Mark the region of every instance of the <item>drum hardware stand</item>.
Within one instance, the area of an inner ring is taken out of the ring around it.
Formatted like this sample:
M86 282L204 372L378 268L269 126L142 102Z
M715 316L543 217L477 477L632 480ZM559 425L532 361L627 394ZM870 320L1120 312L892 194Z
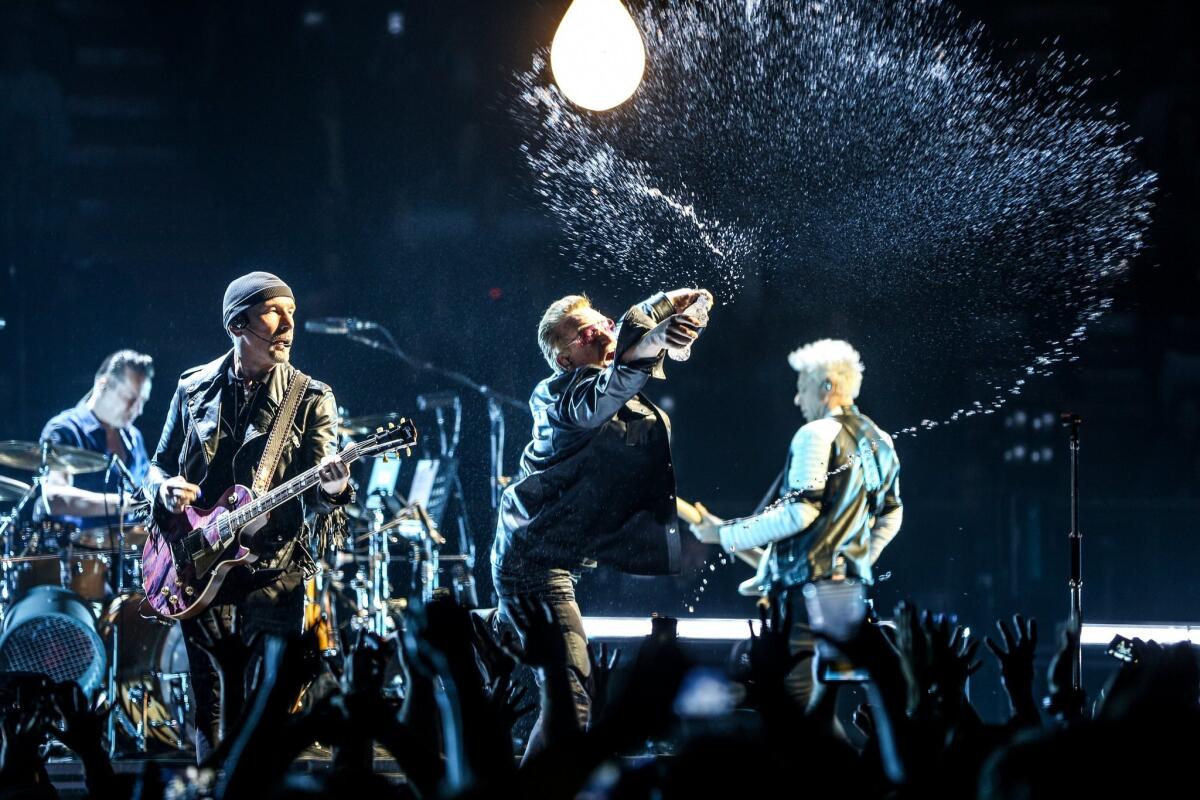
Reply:
M115 590L118 597L123 589L124 521L125 479L123 475L117 479L117 510L118 522L117 553L110 560L116 573L117 586ZM112 656L109 661L106 685L106 691L110 702L117 703L117 667L120 657L120 613L114 618L110 633ZM107 720L108 752L110 759L116 756L116 720L111 713ZM143 729L145 721L145 697L146 693L143 688L143 716L137 738L140 751L145 752L145 738ZM121 459L114 453L105 472L105 493L115 466Z
M423 532L419 539L413 542L411 551L413 562L412 578L414 585L411 587L413 594L419 594L423 602L429 602L433 597L439 581L439 547L445 543L445 539L440 535L425 509L418 503L413 503L410 507L421 522Z
M502 493L509 480L504 474L503 465L505 438L505 420L503 414L503 410L495 398L489 395L487 401L489 421L490 457L491 470L490 483L492 508L498 510Z
M360 609L367 609L367 625L380 636L388 636L388 602L391 598L391 583L388 572L391 561L391 552L388 546L388 531L395 527L403 517L403 512L389 523L384 523L383 518L386 498L399 496L378 488L373 494L379 498L379 505L372 510L367 532L367 568L370 572L370 578L362 573L361 567L355 573L353 585Z
M371 535L367 537L367 563L371 573L371 588L366 595L370 598L371 624L375 632L382 636L388 635L388 611L385 607L385 602L391 595L391 585L388 581L388 566L391 562L391 555L388 550L388 534L385 533L383 521L383 503L371 511Z
M126 466L117 454L112 453L105 475L105 493L114 470L118 471L117 484L118 507L117 512L117 536L110 549L110 562L115 573L114 597L121 597L125 590L125 570L126 550L125 527L125 503L127 486L140 493L140 488ZM119 613L114 619L110 632L112 656L109 662L106 689L110 703L117 703L117 676L120 657L120 641L121 621ZM116 753L116 718L110 713L107 722L108 750L111 759ZM145 697L143 703L143 717L138 726L137 742L140 752L146 752L145 733ZM143 686L142 693L147 694Z
M31 482L30 487L6 517L0 519L0 538L3 544L3 575L0 581L0 620L2 620L16 591L15 577L11 559L16 556L13 535L18 519L30 501L36 499L42 503L44 513L48 516L50 512L49 504L43 492L43 484L49 473L48 463L51 446L50 442L44 440L41 444L41 463L38 471Z
M458 549L461 557L455 560L460 562L454 581L456 599L473 608L479 605L474 585L473 574L475 559L475 546L468 522L465 497L457 467L457 450L461 436L461 400L458 395L445 391L417 396L418 410L434 409L439 432L440 459L452 469L451 499L457 504ZM502 411L494 398L489 394L487 400L489 413L492 466L492 483L495 508L495 487L500 484L496 474L502 469L504 422ZM450 405L454 411L454 424L450 437L446 434L444 409ZM437 530L423 508L418 510L428 531L437 536ZM434 563L434 580L424 582L423 586L436 588L437 564Z

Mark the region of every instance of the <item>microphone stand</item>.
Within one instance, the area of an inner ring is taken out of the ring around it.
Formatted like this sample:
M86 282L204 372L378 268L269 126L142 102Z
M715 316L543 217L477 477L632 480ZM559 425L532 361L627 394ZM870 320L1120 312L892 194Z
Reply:
M1070 595L1070 621L1077 635L1081 633L1083 619L1081 594L1082 590L1081 555L1082 533L1079 523L1079 454L1080 448L1079 427L1082 421L1079 415L1070 412L1060 415L1069 430L1070 454L1070 504L1071 526L1069 535L1070 561L1069 589ZM1076 692L1082 692L1082 647L1077 647L1075 657L1072 664L1072 689Z
M110 562L114 567L115 573L114 596L119 603L125 589L125 575L124 571L126 550L125 521L126 490L129 486L136 494L141 488L119 456L113 452L105 476L105 492L114 469L118 472L117 491L118 498L117 519L117 536L110 549ZM115 706L119 705L117 695L117 675L120 656L120 641L121 613L114 614L111 629L111 643L112 657L109 667L107 686L109 702ZM108 749L110 758L115 757L116 747L115 727L116 723L116 712L109 714L107 721ZM142 719L138 726L137 737L140 751L146 752L146 720Z
M504 484L503 473L504 420L502 414L504 406L528 412L527 404L475 381L461 372L450 370L412 356L402 350L389 330L380 324L374 327L388 341L384 342L352 331L345 334L349 339L374 349L388 353L414 369L432 374L449 380L485 398L487 402L490 423L492 506L498 508L500 495Z
M116 543L110 542L110 561L116 573L116 580L119 587L122 582L124 534L124 497L125 481L123 475L118 477L117 486L118 501L117 506L118 534ZM109 662L106 686L106 691L110 704L119 705L117 697L117 666L120 656L120 612L114 615L110 631L112 657ZM107 718L108 753L110 759L116 756L116 714L110 713ZM106 494L113 471L120 459L116 453L112 453L105 472L104 490ZM120 598L120 590L116 589L116 598Z

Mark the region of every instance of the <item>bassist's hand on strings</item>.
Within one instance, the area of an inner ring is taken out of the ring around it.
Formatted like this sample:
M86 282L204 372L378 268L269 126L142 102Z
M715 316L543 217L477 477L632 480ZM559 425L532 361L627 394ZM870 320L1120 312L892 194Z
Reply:
M189 482L180 475L166 479L159 487L158 498L159 502L169 513L180 514L196 501L200 493L200 486Z

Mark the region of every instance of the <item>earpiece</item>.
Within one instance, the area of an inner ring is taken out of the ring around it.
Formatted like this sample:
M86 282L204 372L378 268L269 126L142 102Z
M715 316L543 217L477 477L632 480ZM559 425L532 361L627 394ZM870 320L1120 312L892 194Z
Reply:
M823 381L822 387L823 391L828 392L832 391L833 387L831 380L827 379Z
M257 334L253 331L248 329L248 318L243 314L239 314L230 324L230 330L241 331L259 340L269 344L272 343L272 339Z

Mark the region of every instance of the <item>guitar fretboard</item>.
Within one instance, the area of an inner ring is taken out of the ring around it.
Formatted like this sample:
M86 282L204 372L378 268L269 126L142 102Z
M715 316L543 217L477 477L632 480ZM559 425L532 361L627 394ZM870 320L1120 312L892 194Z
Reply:
M221 521L227 523L229 533L237 531L258 517L301 495L319 483L319 466L308 469L245 506L227 514ZM338 454L339 460L348 466L362 456L362 450L366 449L365 445L355 444L349 446Z

